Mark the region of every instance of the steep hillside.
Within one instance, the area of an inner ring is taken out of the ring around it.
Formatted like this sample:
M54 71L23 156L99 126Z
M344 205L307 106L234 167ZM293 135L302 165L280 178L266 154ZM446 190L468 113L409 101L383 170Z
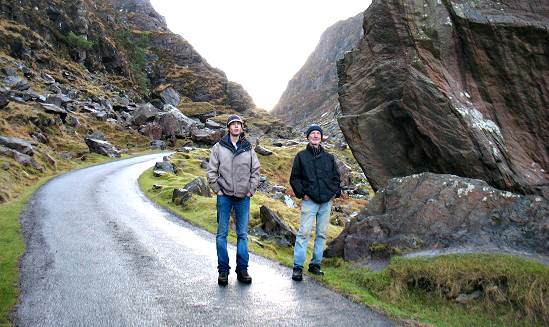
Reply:
M25 1L0 1L0 16L2 20L0 28L1 50L14 58L25 61L33 72L44 69L50 70L53 76L61 74L61 70L77 73L69 66L74 62L82 64L85 68L82 78L92 78L98 92L103 94L113 91L100 83L107 82L124 89L132 100L158 98L161 91L170 86L182 96L194 101L203 101L230 106L241 112L254 107L253 101L240 85L228 81L223 72L210 66L184 38L169 31L162 16L155 12L148 0L96 0L60 1L31 0ZM93 74L107 73L106 80Z
M340 137L341 133L334 117L338 108L337 82L338 84L336 64L337 60L342 58L343 54L355 47L362 35L363 14L361 13L353 17L339 22L330 27L323 33L317 46L304 65L289 82L286 89L272 112L276 116L288 123L299 128L303 128L312 122L317 122L324 126L328 135Z

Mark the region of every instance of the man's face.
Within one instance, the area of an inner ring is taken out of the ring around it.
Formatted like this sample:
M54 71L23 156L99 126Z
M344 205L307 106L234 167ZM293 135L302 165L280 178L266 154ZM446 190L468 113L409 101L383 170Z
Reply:
M239 122L232 122L229 126L229 131L232 136L238 136L241 134L242 130L242 124Z
M318 131L312 131L309 135L308 137L308 141L313 145L315 146L319 145L322 139L321 133Z

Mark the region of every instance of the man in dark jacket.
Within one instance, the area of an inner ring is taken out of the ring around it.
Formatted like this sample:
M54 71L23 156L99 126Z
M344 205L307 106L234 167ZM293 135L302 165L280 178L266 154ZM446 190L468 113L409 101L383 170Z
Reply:
M316 220L316 234L314 242L313 255L307 271L317 275L324 275L320 268L326 239L326 231L329 221L332 199L341 195L340 176L333 156L325 151L320 144L322 140L322 128L316 124L311 124L305 133L309 142L306 149L299 152L296 156L293 163L290 180L290 184L296 196L302 200L301 209L300 227L296 239L294 251L294 265L292 279L298 281L302 281L302 273L309 239L313 224Z

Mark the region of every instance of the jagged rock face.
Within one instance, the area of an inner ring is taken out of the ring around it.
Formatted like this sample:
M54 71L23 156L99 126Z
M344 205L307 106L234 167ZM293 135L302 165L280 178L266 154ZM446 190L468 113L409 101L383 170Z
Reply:
M400 178L391 179L385 188L378 192L370 202L368 209L360 213L356 221L348 226L329 246L326 252L327 256L338 256L353 260L389 255L403 251L469 246L484 248L495 248L511 249L549 256L549 200L540 196L529 195L525 196L492 188L484 181L453 176L429 173L423 173Z
M343 57L343 54L356 46L362 35L363 12L353 17L339 22L330 27L323 33L317 46L304 65L289 82L277 105L273 108L272 113L287 123L302 129L312 122L322 124L327 135L335 135L341 133L334 117L335 110L338 104L337 95L337 75L336 62Z
M549 142L549 30L549 3L545 1L507 0L501 1L375 0L365 13L364 20L365 35L355 51L346 55L338 65L340 83L338 92L342 115L338 120L346 139L374 189L382 188L390 178L426 171L452 174L481 179L498 188L521 193L536 193L548 196Z
M156 12L148 0L79 0L75 1L45 0L24 0L20 1L0 1L0 49L15 58L25 60L32 68L67 69L57 57L83 64L92 73L105 72L116 76L117 83L131 95L133 88L136 97L147 98L157 96L154 90L172 87L181 95L193 101L206 101L215 104L232 106L236 111L245 111L255 107L251 98L241 86L228 80L222 71L210 66L184 38L169 31L163 17ZM119 79L120 75L130 79ZM83 79L87 76L76 76Z

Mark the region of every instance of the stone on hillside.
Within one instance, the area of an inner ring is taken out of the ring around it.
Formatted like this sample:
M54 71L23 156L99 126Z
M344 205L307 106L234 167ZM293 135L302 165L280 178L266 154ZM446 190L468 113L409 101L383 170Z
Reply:
M341 185L346 187L351 186L353 181L352 178L352 170L350 166L349 166L343 161L336 157L335 160L340 176Z
M0 146L0 154L11 157L17 162L25 166L30 166L42 172L44 171L44 168L29 155L25 154L13 149L2 146Z
M47 97L45 102L49 104L52 104L59 107L64 106L66 103L71 101L71 100L68 96L61 94L57 94L55 95L50 95Z
M76 128L80 126L80 122L77 117L71 114L68 114L65 119L65 121L66 125L71 127Z
M42 76L41 76L44 83L49 85L52 84L56 83L55 79L50 75L46 73L42 73Z
M279 185L273 185L271 189L272 192L277 192L286 193L287 189L286 187Z
M153 176L156 177L161 177L166 175L167 173L166 171L160 170L153 170Z
M95 139L105 141L107 140L104 134L100 131L94 131L92 132L87 134L86 137L93 139Z
M269 237L277 240L281 245L288 246L293 246L295 243L296 235L296 231L290 226L285 223L277 214L266 206L262 205L260 208L261 228Z
M396 248L406 251L465 246L496 247L549 255L549 200L540 196L524 196L492 188L484 181L448 175L441 175L430 173L391 179L385 188L377 192L369 204L329 246L325 254L329 256L339 256L349 260L374 257L381 248L384 254L392 254Z
M174 174L178 173L177 172L177 167L171 162L169 157L168 156L164 156L162 162L156 162L154 168L154 170L159 170Z
M43 103L39 103L39 106L44 109L44 111L48 113L53 114L59 115L63 121L65 120L68 113L67 110L53 104Z
M0 145L4 145L8 148L15 150L23 154L31 156L35 153L32 146L30 142L18 138L12 137L0 136Z
M181 206L185 206L188 201L192 199L192 195L187 189L183 188L174 189L174 190L172 194L172 202L176 205Z
M188 137L190 134L191 127L197 123L194 120L186 116L180 111L176 108L172 106L166 106L170 109L166 112L160 113L156 116L155 121L162 129L162 135L165 137L172 137L170 136L181 138Z
M57 167L57 163L55 159L49 154L47 153L43 153L42 156L43 158L48 164L49 165L55 169Z
M121 157L120 152L117 148L107 141L86 137L85 140L90 152L96 153L114 158Z
M475 300L480 298L482 296L482 292L479 290L475 290L475 291L469 294L459 294L459 295L455 300L455 302L462 304L468 304Z
M226 132L223 130L214 130L207 128L203 128L201 129L194 126L191 129L191 139L195 142L201 144L213 145L219 141L223 136Z
M47 137L48 136L46 136L40 132L34 131L33 131L28 134L32 137L32 138L38 142L45 144L47 144L49 141Z
M187 190L192 193L203 196L207 197L211 197L211 194L209 186L204 177L197 177L192 181L185 185L183 188Z
M220 129L224 127L211 119L207 119L205 123L205 125L207 128L214 129Z
M255 152L263 156L269 156L273 154L273 152L265 148L258 144L255 147Z
M543 1L534 6L527 0L507 1L503 4L497 0L475 1L447 1L442 5L426 5L420 8L417 2L410 0L374 0L364 15L364 29L366 33L355 49L345 55L338 65L339 85L338 89L342 115L337 120L354 155L366 174L374 190L384 187L390 178L428 171L481 179L498 188L518 193L544 194L549 198L549 141L547 111L549 100L549 87L537 87L546 84L549 73L549 55L547 45L549 34L549 2ZM523 58L538 58L530 62Z
M138 126L145 124L147 122L152 121L156 118L155 117L159 112L159 110L150 103L144 103L146 104L142 104L138 105L137 110L134 111L132 121L133 125Z
M162 100L165 104L169 104L175 107L179 105L180 101L180 96L178 92L174 89L171 87L167 87L169 88L164 89L159 95Z
M162 134L163 130L161 126L157 123L153 122L151 122L140 129L139 132L145 136L146 136L154 140L158 140L162 138Z
M150 144L151 148L156 149L162 149L162 150L166 148L166 142L161 140L152 140Z
M0 109L2 109L6 107L9 103L10 101L8 97L4 94L0 92Z

